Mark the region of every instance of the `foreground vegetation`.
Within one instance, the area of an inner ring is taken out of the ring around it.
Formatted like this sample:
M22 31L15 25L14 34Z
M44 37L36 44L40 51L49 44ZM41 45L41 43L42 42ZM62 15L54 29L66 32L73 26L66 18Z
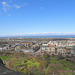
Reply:
M7 67L13 70L17 71L22 72L29 75L75 75L75 58L74 57L70 58L69 57L67 58L63 58L60 56L51 56L46 53L42 55L36 55L34 56L30 54L25 54L22 52L18 52L20 53L15 53L8 56L7 54L5 55L1 55L0 58L4 61L8 61L6 64Z

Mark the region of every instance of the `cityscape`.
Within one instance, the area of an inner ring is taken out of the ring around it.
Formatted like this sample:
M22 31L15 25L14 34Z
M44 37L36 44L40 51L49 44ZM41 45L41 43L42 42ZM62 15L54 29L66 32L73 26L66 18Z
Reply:
M0 51L10 51L17 52L22 51L27 54L28 53L32 53L33 55L36 54L34 55L45 53L43 52L48 52L50 56L51 55L57 55L62 54L64 57L65 55L68 56L66 55L71 56L75 56L75 38L0 38Z
M11 75L13 74L17 74L18 75L19 71L21 74L23 73L28 75L33 74L31 75L36 75L40 74L41 75L41 72L44 75L51 75L49 74L54 75L52 74L57 75L64 75L64 74L68 75L71 74L69 75L75 74L75 70L74 72L75 66L74 68L75 62L75 38L0 38L0 57L2 60L0 62L8 68L10 68L9 72L8 73L5 69L5 72L6 74L10 74L10 70L11 71ZM50 65L51 68L48 72L48 69L46 69L47 65ZM6 69L4 67L2 68ZM17 73L15 72L16 70L17 72ZM45 73L46 71L47 73L47 74ZM12 71L13 70L15 71Z
M0 75L75 75L75 0L0 0Z

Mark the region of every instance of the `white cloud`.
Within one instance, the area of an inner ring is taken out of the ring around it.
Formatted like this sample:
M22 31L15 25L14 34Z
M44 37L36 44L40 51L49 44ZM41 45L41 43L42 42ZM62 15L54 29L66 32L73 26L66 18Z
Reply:
M30 33L17 33L13 34L15 33L10 34L8 33L0 36L28 36L33 35L31 36L40 35L38 36L45 35L75 35L75 32L63 32L65 33L61 32L34 32Z
M6 2L0 2L4 5L6 5Z
M18 9L22 7L16 4L14 5L13 6Z
M6 12L11 9L14 8L18 9L27 5L29 4L26 2L17 2L19 1L15 2L12 0L9 1L3 1L1 2L3 11Z
M3 7L2 10L3 8L4 12L8 12L7 11L11 6L5 2L1 2L1 3Z
M71 35L75 34L75 32L67 32L64 34L73 34Z
M4 7L12 7L10 5L5 2L1 2Z

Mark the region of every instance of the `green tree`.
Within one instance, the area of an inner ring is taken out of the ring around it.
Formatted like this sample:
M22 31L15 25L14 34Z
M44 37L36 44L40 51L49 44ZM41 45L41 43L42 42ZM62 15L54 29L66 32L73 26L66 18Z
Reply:
M47 64L48 63L44 60L41 60L39 63L39 71L44 71Z
M62 69L62 65L60 64L56 64L50 63L52 64L49 64L48 68L45 72L46 75L53 75L51 74L59 75L59 72L58 71Z

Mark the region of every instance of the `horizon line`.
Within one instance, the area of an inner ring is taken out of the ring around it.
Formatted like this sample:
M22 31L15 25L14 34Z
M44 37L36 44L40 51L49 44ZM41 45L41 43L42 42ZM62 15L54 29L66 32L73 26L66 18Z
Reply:
M50 36L55 35L75 35L75 32L64 32L66 33L62 32L34 32L30 33L15 33L11 34L13 33L9 34L8 33L4 34L0 34L0 37L4 37L15 36L43 36L48 35L46 36L50 35L48 36L52 35Z

